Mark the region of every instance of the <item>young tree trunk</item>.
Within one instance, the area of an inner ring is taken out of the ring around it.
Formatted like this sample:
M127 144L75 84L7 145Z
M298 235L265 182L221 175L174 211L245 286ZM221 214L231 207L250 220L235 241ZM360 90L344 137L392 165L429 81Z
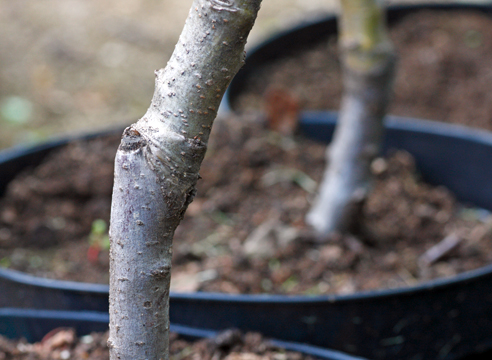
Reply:
M150 106L145 115L136 123L125 129L116 157L110 233L111 247L110 256L110 336L108 341L111 359L150 359L168 359L169 305L169 292L173 234L187 207L194 197L199 168L205 153L212 124L223 95L232 78L243 64L245 43L262 0L195 0L175 50L165 69L156 71L155 92Z
M396 56L386 31L383 0L341 0L342 12L339 26L344 82L344 91L338 124L331 145L327 150L328 166L319 189L319 196L307 217L307 221L321 235L327 235L336 231L345 231L351 225L370 189L372 180L370 165L380 150L383 133L383 120L391 93Z

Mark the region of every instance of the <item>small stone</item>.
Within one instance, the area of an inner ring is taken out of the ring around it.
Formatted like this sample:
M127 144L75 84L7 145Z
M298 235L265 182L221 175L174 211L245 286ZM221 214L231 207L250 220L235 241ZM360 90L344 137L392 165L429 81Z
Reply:
M386 160L383 158L376 158L371 164L371 170L374 175L380 175L384 173L388 169L388 165Z
M321 260L322 260L329 263L335 262L342 256L343 252L342 248L340 246L336 245L325 245L319 250L320 252L319 256Z

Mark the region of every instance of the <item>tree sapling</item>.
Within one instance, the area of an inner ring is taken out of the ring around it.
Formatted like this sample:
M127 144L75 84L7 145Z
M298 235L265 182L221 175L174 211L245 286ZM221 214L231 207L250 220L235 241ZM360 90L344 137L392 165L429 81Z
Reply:
M110 242L110 334L108 342L111 359L168 359L169 308L169 291L173 234L195 194L195 185L199 177L199 169L206 150L209 134L223 95L231 80L244 62L244 47L260 6L261 0L194 0L185 25L174 52L165 69L156 71L155 92L149 109L139 121L125 129L115 160L115 175L111 213Z
M386 29L384 0L341 0L342 11L339 23L340 44L342 56L344 91L338 123L331 146L327 150L328 165L319 189L319 195L307 216L307 221L322 237L334 232L339 232L348 230L359 211L371 188L372 178L370 167L380 150L383 136L383 121L392 90L393 76L396 60L396 55Z

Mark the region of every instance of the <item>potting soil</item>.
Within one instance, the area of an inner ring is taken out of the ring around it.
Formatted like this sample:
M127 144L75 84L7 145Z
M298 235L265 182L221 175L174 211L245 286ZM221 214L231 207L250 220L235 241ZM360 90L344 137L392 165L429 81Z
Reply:
M322 244L303 221L309 208L324 167L325 146L298 135L289 138L268 130L262 122L244 117L231 117L216 121L207 155L202 166L197 195L176 231L174 242L172 289L178 291L209 291L233 293L267 293L300 294L349 293L361 290L403 286L438 277L449 276L485 265L490 261L492 219L485 212L457 204L446 188L430 186L420 181L410 154L398 152L388 159L377 159L372 165L377 181L352 234L332 236ZM90 225L109 223L113 160L120 136L114 136L85 142L77 142L50 156L42 165L23 174L11 183L0 205L1 263L5 266L41 276L88 282L108 282L108 252L104 245L106 232ZM430 258L426 250L450 238L456 243L436 259Z

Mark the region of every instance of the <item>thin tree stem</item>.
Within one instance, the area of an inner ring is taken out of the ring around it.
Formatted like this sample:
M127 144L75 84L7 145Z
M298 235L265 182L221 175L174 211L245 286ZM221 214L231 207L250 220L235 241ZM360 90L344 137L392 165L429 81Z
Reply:
M306 220L322 235L348 230L356 219L354 219L370 190L372 182L370 166L375 157L379 154L383 135L383 121L392 90L393 76L396 60L396 56L386 30L384 7L381 0L342 0L342 15L339 23L344 83L344 92L339 119L331 146L327 150L328 166L319 189L319 195Z
M110 241L110 336L108 341L111 359L147 359L151 360L168 359L169 307L169 291L173 234L195 194L195 186L199 176L198 172L206 150L209 134L223 95L232 78L244 63L244 46L262 0L195 0L175 50L165 69L156 71L155 91L150 107L143 117L124 131L115 162L115 176L111 214Z

